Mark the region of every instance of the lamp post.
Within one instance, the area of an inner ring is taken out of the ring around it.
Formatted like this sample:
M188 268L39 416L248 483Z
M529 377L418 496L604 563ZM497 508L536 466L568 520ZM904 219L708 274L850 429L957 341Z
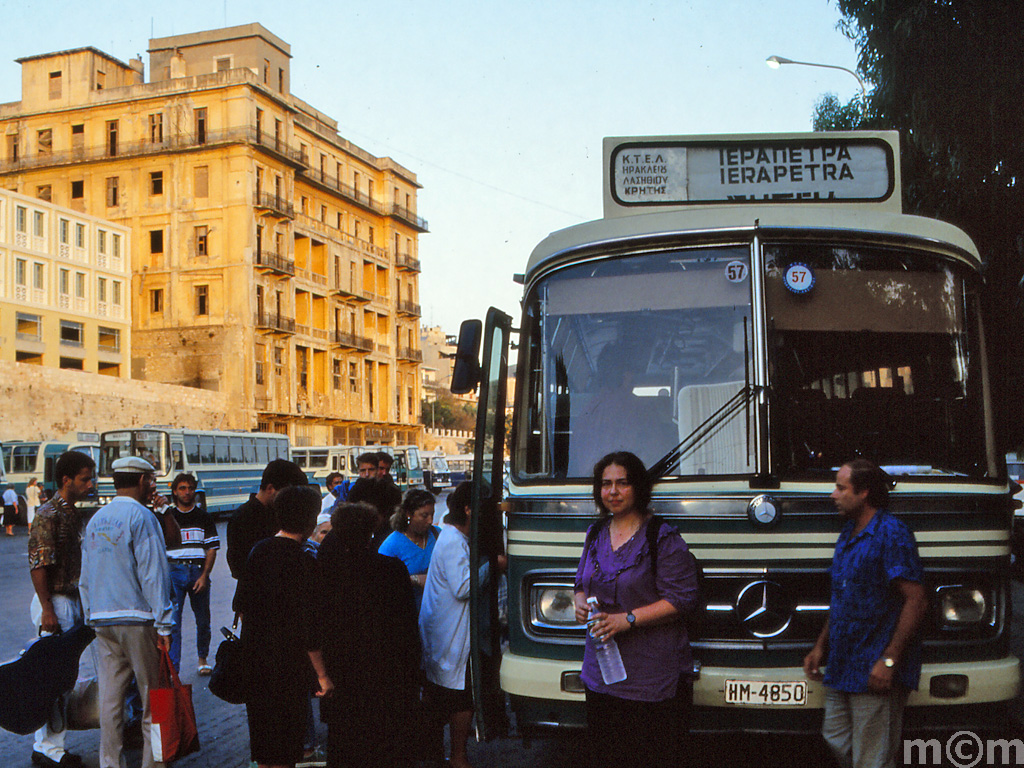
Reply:
M773 69L777 69L781 66L790 64L833 69L843 71L854 77L857 81L862 92L862 96L866 96L867 91L865 83L856 72L848 68L836 65L799 61L792 60L781 56L773 55L766 59L766 65Z

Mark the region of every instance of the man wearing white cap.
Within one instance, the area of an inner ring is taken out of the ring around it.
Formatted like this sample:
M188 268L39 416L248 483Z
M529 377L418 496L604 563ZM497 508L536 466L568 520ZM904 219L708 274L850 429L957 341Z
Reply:
M155 469L140 457L125 457L112 462L113 480L117 495L110 503L98 510L87 525L82 548L82 566L80 592L87 623L95 629L99 660L98 669L100 696L100 768L120 768L123 748L123 703L130 679L134 672L143 704L143 737L142 768L163 765L154 761L151 743L149 690L159 683L159 649L169 649L173 618L169 570L163 531L154 514L143 505L155 492Z

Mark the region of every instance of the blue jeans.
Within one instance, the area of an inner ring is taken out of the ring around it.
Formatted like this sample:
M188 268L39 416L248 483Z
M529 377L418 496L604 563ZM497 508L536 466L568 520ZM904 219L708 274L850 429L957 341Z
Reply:
M209 653L211 639L210 616L210 592L212 583L208 578L206 588L198 594L192 591L196 581L202 573L203 564L199 562L170 561L170 576L173 595L173 626L171 635L170 656L176 670L180 670L182 621L185 597L187 593L196 620L197 636L197 654L199 658L206 659Z

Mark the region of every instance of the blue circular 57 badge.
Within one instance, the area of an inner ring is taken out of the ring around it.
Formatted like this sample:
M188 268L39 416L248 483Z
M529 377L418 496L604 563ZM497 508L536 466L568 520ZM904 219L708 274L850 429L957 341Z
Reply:
M787 267L783 276L784 283L787 289L794 293L801 294L809 292L814 285L815 281L814 273L810 267L802 263L794 262Z

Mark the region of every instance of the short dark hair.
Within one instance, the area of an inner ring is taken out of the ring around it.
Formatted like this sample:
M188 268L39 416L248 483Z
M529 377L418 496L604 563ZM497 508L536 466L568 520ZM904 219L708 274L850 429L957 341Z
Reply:
M129 472L120 471L113 473L113 483L115 490L137 487L141 479L146 474L153 474L155 473L139 472L135 471Z
M339 481L343 479L343 475L338 472L332 472L327 475L325 482L325 486L329 489L330 485L333 480L339 480Z
M638 511L642 514L648 509L650 503L653 484L642 461L633 453L625 451L618 451L606 455L594 465L592 494L600 517L604 517L610 514L609 510L605 507L601 499L601 491L604 471L611 465L622 466L626 472L626 478L633 489L635 504Z
M357 467L360 464L371 464L375 466L379 464L379 454L372 452L366 452L359 455L356 460Z
M432 506L436 503L436 499L432 493L423 489L410 489L406 494L399 508L391 517L390 521L392 529L403 533L407 530L412 514L418 509L428 505Z
M447 498L447 504L449 511L445 518L445 522L455 525L463 525L467 522L468 518L465 512L466 508L471 506L472 502L472 483L468 481L462 481Z
M63 478L68 477L73 480L81 472L86 469L95 470L96 465L94 460L89 454L74 450L70 450L60 455L54 465L53 475L58 489L63 486Z
M307 536L315 529L317 516L320 510L321 502L320 493L312 486L295 484L284 487L276 496L273 503L273 508L276 514L278 527L285 532Z
M172 492L176 490L179 484L186 482L197 487L197 480L194 475L187 473L179 473L171 482L170 488Z
M349 550L359 550L368 548L374 532L377 527L378 515L377 511L371 504L364 502L346 502L338 505L332 513L331 520L331 535L336 537L342 548Z
M387 464L388 468L394 464L395 460L394 456L389 453L385 451L381 451L376 454L377 456L378 465L382 463Z
M300 467L293 462L283 459L274 459L268 463L262 474L260 490L264 490L272 484L277 491L290 486L307 485L307 477Z
M850 480L856 494L867 489L868 493L865 502L876 509L887 507L889 499L889 490L894 484L891 477L883 470L874 463L864 458L858 458L844 463L850 469Z

